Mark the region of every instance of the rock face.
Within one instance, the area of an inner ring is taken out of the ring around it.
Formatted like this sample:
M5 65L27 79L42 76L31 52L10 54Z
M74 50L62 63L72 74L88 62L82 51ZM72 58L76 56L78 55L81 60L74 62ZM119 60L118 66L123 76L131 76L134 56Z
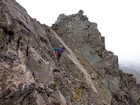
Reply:
M105 48L105 39L101 35L97 28L97 24L89 22L87 16L82 15L80 10L77 14L66 16L64 14L59 16L58 19L55 24L53 24L52 28L63 40L72 50L84 68L85 68L92 79L93 83L95 83L98 92L98 96L103 100L98 102L103 102L98 104L100 104L125 105L129 105L140 104L138 101L140 96L140 94L138 91L138 86L136 85L136 81L131 74L124 73L120 70L119 69L118 61L118 57L111 52L112 51L107 51ZM132 97L130 94L135 94L131 91L135 91L137 95Z
M0 56L0 69L1 85L0 90L1 104L7 105L26 104L31 104L29 103L35 99L33 92L34 94L35 86L35 82L33 76L32 76L30 71L26 68L26 65L21 63L17 56L11 53L1 53ZM31 101L27 101L30 100L32 100Z
M0 3L0 70L0 105L78 105L140 105L140 86L136 82L135 77L134 79L132 74L124 73L119 69L118 61L118 57L111 52L105 49L105 38L101 36L101 35L97 28L97 24L89 21L87 17L83 15L83 11L81 10L76 14L68 16L61 14L58 18L56 22L50 27L41 24L37 21L29 16L24 8L19 5L15 0L1 0ZM53 49L55 47L64 47L67 49L62 56L61 61L59 67L56 58L56 54Z

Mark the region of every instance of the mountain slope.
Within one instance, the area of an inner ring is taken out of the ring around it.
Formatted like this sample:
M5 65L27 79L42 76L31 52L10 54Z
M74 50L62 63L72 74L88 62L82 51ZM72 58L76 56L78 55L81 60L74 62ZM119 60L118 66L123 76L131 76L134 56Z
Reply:
M124 72L128 73L133 74L137 81L137 83L140 83L140 70L139 72L140 69L137 67L129 65L129 66L120 65L120 70L121 68Z
M33 19L27 14L26 10L22 7L14 0L1 0L0 3L0 70L0 104L3 105L70 105L74 105L78 104L83 105L139 105L140 98L139 87L136 82L132 75L122 72L119 68L118 61L118 57L111 52L105 49L105 39L101 35L97 28L97 24L89 21L86 15L85 17L82 10L75 14L68 16L61 14L58 18L55 24L50 27L40 24L37 20ZM55 47L61 47L63 46L67 49L62 56L60 65L59 67L56 58L56 54L53 49Z

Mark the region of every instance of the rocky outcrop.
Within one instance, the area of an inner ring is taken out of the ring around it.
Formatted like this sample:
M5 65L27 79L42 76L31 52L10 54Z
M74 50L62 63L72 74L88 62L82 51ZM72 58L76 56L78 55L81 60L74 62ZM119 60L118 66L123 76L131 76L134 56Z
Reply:
M6 53L2 52L4 53L0 53L0 77L1 82L0 93L0 103L3 105L26 104L34 103L35 98L34 96L35 86L35 82L33 76L32 76L30 71L26 68L26 65L21 62L16 55L15 55L11 53Z
M139 76L140 75L140 72L139 72L140 68L136 66L134 66L132 65L132 67L128 65L126 66L126 65L124 66L124 65L120 65L120 69L122 69L124 73L125 72L125 73L130 73L133 74L133 75L136 79L138 84L140 83L140 77ZM130 64L131 65L131 64Z
M133 99L132 99L131 95L130 95L132 91L138 91L136 84L136 80L134 79L133 75L124 73L120 70L119 69L118 61L118 57L111 52L112 51L107 51L105 48L105 39L101 35L97 28L97 24L93 23L88 20L87 16L83 15L83 11L81 10L76 14L68 16L61 14L55 24L52 25L52 28L72 50L80 62L89 74L93 73L92 74L91 76L93 83L96 82L96 86L94 87L97 87L98 94L103 94L99 97L102 99L102 103L106 104L123 105L128 105L139 104L136 100L140 100L136 97L139 97L140 93L136 93L139 94ZM136 98L135 103L133 100ZM106 89L104 91L103 87L104 88ZM107 99L104 98L106 97Z
M118 57L113 55L114 54L110 51L107 51L105 48L105 39L101 35L97 28L97 25L98 24L89 22L87 16L82 15L83 12L79 11L79 13L74 15L66 16L65 17L61 15L57 18L59 19L52 27L52 28L64 41L74 52L78 57L79 53L83 55L84 55L85 58L90 64L95 66L96 64L99 68L100 69L105 69L113 75L117 75L118 73L119 68L118 65ZM73 44L70 43L75 43ZM79 58L81 58L80 56ZM75 51L76 50L78 51Z
M50 27L40 24L37 20L33 19L27 14L26 10L22 7L14 0L1 0L0 3L0 70L0 105L67 105L77 105L75 104L84 105L140 105L140 100L139 85L137 85L135 80L132 75L124 73L119 69L118 61L118 57L111 52L105 49L105 38L101 36L101 35L97 28L97 24L89 21L87 16L83 15L83 11L81 10L76 14L68 16L61 14L58 18L55 24ZM62 46L66 48L66 50L61 58L60 66L56 59L56 55L53 49L55 47L62 47Z

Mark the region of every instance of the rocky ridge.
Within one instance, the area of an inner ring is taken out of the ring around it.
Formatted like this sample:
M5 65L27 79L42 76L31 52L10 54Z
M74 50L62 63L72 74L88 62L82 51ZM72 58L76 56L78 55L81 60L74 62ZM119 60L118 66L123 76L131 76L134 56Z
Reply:
M136 82L135 78L130 74L121 72L123 70L119 70L118 57L111 52L105 49L105 39L97 29L97 24L89 21L87 16L83 15L83 11L81 9L78 13L68 16L62 14L58 17L57 21L50 28L46 25L39 23L36 19L32 19L27 13L27 11L14 0L1 0L0 3L0 70L0 105L78 105L140 105L140 86ZM59 67L56 59L56 55L52 48L57 47L62 47L63 45L66 49L66 50L61 59L61 63Z

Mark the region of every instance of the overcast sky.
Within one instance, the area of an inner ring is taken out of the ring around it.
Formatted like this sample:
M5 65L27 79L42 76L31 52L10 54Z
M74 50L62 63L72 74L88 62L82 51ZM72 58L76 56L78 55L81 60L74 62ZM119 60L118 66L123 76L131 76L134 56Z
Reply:
M92 22L96 22L98 24L98 28L102 35L103 36L105 36L106 46L107 50L110 50L119 56L119 60L122 61L131 61L135 62L140 63L140 0L15 0L18 2L25 8L31 17L35 18L42 23L44 23L47 25L51 26L56 20L59 14L64 13L68 15L76 13L81 9L84 11L84 15L88 16L90 21Z

